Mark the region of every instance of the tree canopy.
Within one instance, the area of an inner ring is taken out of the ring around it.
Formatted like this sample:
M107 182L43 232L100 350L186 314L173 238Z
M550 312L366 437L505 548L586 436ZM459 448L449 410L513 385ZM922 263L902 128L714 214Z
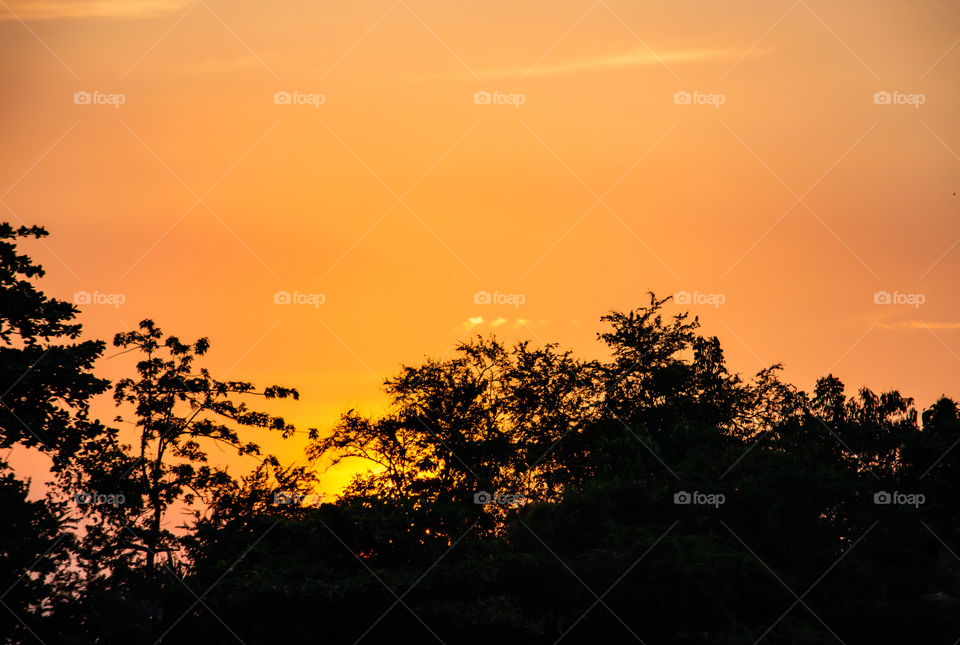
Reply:
M453 643L527 642L758 643L955 643L960 636L960 489L960 409L946 396L924 409L897 391L848 390L836 375L820 377L809 392L783 381L778 364L746 377L728 367L719 339L701 334L699 319L654 295L633 310L605 314L598 338L608 348L608 358L586 360L555 344L506 343L482 336L462 342L451 355L405 367L383 384L389 408L374 416L347 409L332 429L311 429L303 462L287 463L260 450L262 432L293 436L294 426L268 410L275 399L299 399L296 388L217 379L200 364L211 343L205 338L186 343L149 320L113 338L116 349L139 356L133 373L112 384L116 417L107 424L89 418L89 400L111 386L92 372L106 344L82 339L76 307L44 296L33 282L44 274L15 244L43 230L0 226L2 309L0 444L40 450L54 458L55 488L42 500L29 500L27 483L0 462L0 507L7 521L0 545L0 569L9 579L0 627L7 642L120 643L430 642ZM335 498L318 495L324 471L349 462L358 474ZM225 446L258 462L250 472L237 472L211 459L211 446ZM193 510L185 525L171 526L173 511Z

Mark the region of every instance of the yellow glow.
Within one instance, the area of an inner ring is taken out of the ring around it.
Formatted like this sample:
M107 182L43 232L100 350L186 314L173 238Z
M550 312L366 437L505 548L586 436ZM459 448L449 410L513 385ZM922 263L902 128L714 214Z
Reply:
M49 271L40 286L50 296L123 294L123 305L83 305L86 334L106 339L148 317L182 338L209 336L213 344L206 362L216 376L298 386L302 400L276 406L301 428L330 428L344 409L373 414L383 410L382 380L481 331L511 341L558 342L588 359L605 355L596 337L603 313L644 304L648 292L685 294L707 333L719 335L732 369L750 374L773 362L785 362L787 379L807 389L828 369L855 387L900 388L924 405L952 386L960 353L959 245L960 47L954 47L960 4L891 2L881 11L869 0L782 6L759 0L727 4L558 0L547 5L499 0L474 4L428 2L254 3L119 0L115 2L10 0L0 10L3 147L0 181L4 219L47 226L52 237L24 248ZM291 441L268 438L266 448L302 460L304 434ZM101 362L100 374L113 380L129 374L133 364L121 357ZM880 292L925 295L923 305L875 303ZM333 491L349 477L349 467L326 473L323 484ZM106 397L96 410L105 421L115 416Z

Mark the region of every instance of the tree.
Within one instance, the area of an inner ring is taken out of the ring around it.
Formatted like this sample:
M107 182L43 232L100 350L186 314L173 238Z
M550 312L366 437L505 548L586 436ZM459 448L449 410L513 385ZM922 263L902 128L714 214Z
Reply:
M31 281L44 276L44 270L26 255L18 252L17 242L22 239L38 239L47 236L47 231L39 227L15 227L3 221L0 225L0 449L17 444L42 450L54 459L54 469L63 468L84 438L98 434L102 430L95 424L87 423L90 398L105 391L110 383L91 374L93 365L106 348L104 342L91 340L77 342L82 333L81 324L75 321L78 309L70 303L45 296Z
M60 472L69 467L82 443L102 433L102 426L88 419L90 398L107 390L109 382L94 376L91 369L106 347L102 341L80 341L82 326L76 319L79 310L68 302L48 297L33 283L44 276L44 269L18 250L19 241L46 237L47 231L39 227L15 227L6 222L0 223L0 450L17 445L41 451L53 460L53 470ZM18 479L5 460L0 460L0 514L5 519L0 537L0 578L5 582L1 599L5 606L0 619L0 633L14 638L31 639L30 633L46 633L52 611L63 612L75 589L76 574L68 568L77 539L70 531L68 503L50 497L30 500L30 482Z
M653 642L784 643L871 642L889 638L951 644L960 630L960 572L945 544L956 541L953 447L960 435L956 403L944 398L923 414L923 430L912 400L895 391L877 394L865 388L848 398L838 377L822 377L809 394L780 381L776 364L747 379L728 371L718 339L699 335L697 319L663 312L666 302L652 295L648 306L603 317L611 328L599 336L612 349L610 362L583 362L548 345L541 354L524 344L509 350L493 339L461 344L454 358L406 368L385 385L394 405L386 415L372 419L348 412L331 435L311 445L312 458L363 458L377 467L358 477L337 504L340 516L326 506L276 529L302 536L288 542L325 554L333 531L363 564L391 585L440 637L479 643L521 632L528 642L631 640L630 629ZM335 553L298 579L298 603L334 607L361 625L378 618L356 608L383 602L364 567L347 578ZM530 502L507 512L466 503L477 486L516 486L532 493ZM909 508L875 503L882 490L926 493L929 504ZM487 528L446 555L429 536L439 525L440 545L451 545L469 520ZM373 633L419 635L422 627L391 613ZM277 583L257 591L254 570L242 569L235 590L251 598L272 594ZM680 491L695 491L725 498L714 506L675 503ZM298 562L296 554L266 555L278 546L264 544L255 561ZM216 541L229 549L231 529L226 528ZM803 595L802 607L785 587ZM609 589L602 606L594 595ZM531 455L544 457L532 469ZM271 580L286 578L273 569ZM230 611L223 596L217 606Z
M325 457L332 465L350 457L366 461L375 471L357 476L345 493L347 498L388 500L414 511L428 512L416 525L420 531L428 529L446 536L457 535L476 521L480 531L494 528L498 505L490 505L487 512L473 499L476 493L519 495L528 500L557 498L563 488L563 469L572 463L553 451L562 438L575 431L588 415L592 369L553 345L533 349L527 342L508 348L498 341L479 338L457 346L453 359L429 360L419 367L405 367L399 375L386 381L385 388L393 403L390 412L379 418L369 419L352 411L345 413L332 433L308 446L308 455L315 460Z
M260 456L260 444L240 437L242 428L278 431L286 438L292 435L295 428L281 417L251 409L242 399L250 396L268 399L300 398L297 390L275 385L259 390L250 382L217 380L204 368L194 369L195 358L204 355L211 345L205 337L187 345L174 336L165 336L152 320L143 320L135 331L117 334L113 344L124 351L138 351L143 358L136 365L137 377L121 379L115 386L114 399L119 409L132 405L135 433L134 446L122 444L117 430L84 445L79 465L67 475L74 490L96 491L121 503L86 504L82 509L95 521L88 534L104 543L93 566L103 569L104 557L126 559L132 551L142 554L147 578L156 576L159 554L167 554L168 564L181 545L181 537L164 527L165 516L174 505L190 508L213 503L215 494L233 481L226 468L209 462L208 448L215 443L233 448L239 456ZM124 423L122 414L116 420Z
M703 337L698 332L700 320L684 312L665 318L662 310L671 298L659 299L651 292L649 305L626 313L613 312L600 319L610 325L610 330L597 335L610 348L613 360L602 367L602 405L608 416L614 416L629 424L644 425L653 432L662 432L679 423L703 424L734 431L747 432L760 419L761 423L771 421L758 413L763 401L749 384L744 383L740 376L729 373L718 337ZM780 366L774 365L758 374L759 383L768 391L776 390L775 374Z
M49 617L53 611L62 611L65 604L69 603L76 579L75 574L68 569L72 549L76 546L74 537L68 530L64 519L67 514L66 503L55 501L49 497L36 500L28 499L29 483L18 479L5 461L0 460L0 513L3 517L3 534L0 540L0 580L4 581L3 594L0 600L6 607L0 615L0 634L26 640L32 639L31 632L45 634Z
M952 644L960 630L960 561L956 560L960 419L957 403L944 397L920 415L910 397L862 388L850 397L839 377L819 378L810 394L780 381L777 364L748 379L728 370L718 338L701 336L698 319L664 312L668 301L651 295L649 305L603 317L610 360L584 361L550 343L540 348L479 337L460 345L452 357L405 367L384 385L392 405L385 414L370 418L349 410L327 437L312 429L307 456L314 464L361 458L369 465L334 503L303 503L318 481L308 466L283 464L241 434L248 430L295 431L283 418L247 408L247 397L299 398L294 389L215 379L195 362L210 348L206 338L185 344L148 320L113 341L124 352L139 352L135 376L117 382L113 399L134 435L80 418L63 425L80 432L61 436L58 476L70 499L29 501L26 486L0 466L0 506L10 525L0 546L0 571L18 580L2 599L11 611L0 627L18 639L31 632L51 642L218 642L230 634L248 643L299 642L322 630L330 641L439 639L448 642L633 642L749 644L911 641ZM240 479L210 461L209 449L218 443L262 462ZM520 504L477 504L479 492L523 494ZM195 521L178 531L168 526L170 514L192 508ZM65 532L68 506L81 515L81 531Z

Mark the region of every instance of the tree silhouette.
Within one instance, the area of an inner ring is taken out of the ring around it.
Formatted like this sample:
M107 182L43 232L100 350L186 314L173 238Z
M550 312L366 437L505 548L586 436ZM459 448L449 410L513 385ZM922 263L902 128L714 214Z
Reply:
M778 364L747 378L729 370L718 338L700 335L699 321L652 294L647 305L602 317L609 359L585 361L551 343L540 347L479 337L458 345L452 356L406 367L383 384L391 405L383 415L368 417L350 409L329 432L311 430L304 466L265 455L256 468L237 476L209 461L209 448L222 443L242 455L260 456L260 446L241 435L247 429L294 432L284 419L246 407L246 397L298 398L292 389L216 379L194 364L209 348L207 339L185 344L148 321L114 339L115 347L140 354L135 374L113 388L119 421L132 427L132 445L122 442L126 432L87 419L86 399L105 386L89 372L102 344L55 344L78 333L72 306L47 300L25 281L39 270L9 242L34 231L6 227L0 248L19 268L7 273L5 298L18 304L7 318L6 353L29 373L9 380L10 405L3 418L4 445L32 445L56 456L60 498L29 501L26 487L0 462L0 509L8 520L0 551L0 569L16 581L0 598L10 611L0 624L10 642L134 643L289 642L406 642L421 638L460 643L518 642L777 643L955 643L960 629L960 522L960 409L945 396L923 411L898 391L847 390L834 374L818 379L809 393L781 380ZM348 459L365 466L336 500L305 501L301 496L316 492L322 468ZM193 509L193 521L172 531L166 522L176 509ZM9 423L22 413L39 431Z
M44 276L44 269L16 249L18 240L45 237L48 231L37 226L16 228L3 221L0 225L0 449L18 444L44 451L54 459L54 468L61 468L77 448L82 437L98 434L99 429L86 422L90 398L106 390L109 382L92 376L92 366L106 348L102 341L77 341L83 330L75 320L78 309L70 303L45 296L31 281Z
M250 382L216 380L206 368L194 368L195 359L205 354L210 344L205 337L187 345L174 336L165 336L152 320L143 320L137 330L115 335L114 347L139 352L142 358L136 365L137 377L120 379L114 387L114 400L119 410L132 405L136 431L135 446L122 445L116 430L103 440L88 442L72 475L74 487L89 486L99 491L114 491L125 498L123 504L87 505L86 509L113 523L119 553L132 549L143 553L147 575L155 575L158 554L179 550L179 538L162 526L167 511L178 502L189 508L196 503L210 504L213 499L207 495L222 488L232 480L225 468L208 463L208 444L223 444L235 450L239 456L262 454L258 443L240 438L239 429L244 427L280 431L285 438L293 435L294 427L281 418L249 408L241 397L257 396L266 399L300 398L297 390L275 385L259 390Z
M478 522L480 530L494 528L494 520L474 498L477 493L519 495L526 499L553 499L560 493L566 464L552 448L582 422L591 396L591 368L551 344L537 350L522 342L509 349L495 339L480 339L459 345L453 358L404 368L400 375L384 383L393 405L389 414L377 419L364 418L352 411L345 413L332 433L307 447L310 458L330 457L331 465L348 458L358 458L374 465L378 472L359 475L344 493L346 499L374 498L429 511L426 528L448 536L461 533L467 526Z
M18 250L18 242L45 237L48 233L40 227L16 227L0 222L0 449L17 445L39 450L52 459L52 468L59 472L70 463L84 437L96 436L102 428L87 418L90 398L106 390L109 383L92 375L92 367L106 345L99 341L78 341L82 333L76 306L47 296L33 283L44 276L44 269ZM47 497L32 500L28 498L29 482L18 479L5 459L0 459L0 515L4 517L0 546L0 575L5 583L0 598L4 606L0 620L0 633L13 639L29 639L45 617L63 607L77 578L69 568L76 540L68 530L66 503Z

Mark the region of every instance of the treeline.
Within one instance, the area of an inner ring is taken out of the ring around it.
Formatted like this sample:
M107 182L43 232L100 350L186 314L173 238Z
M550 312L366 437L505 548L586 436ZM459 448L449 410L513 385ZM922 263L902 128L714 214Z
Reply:
M636 310L602 317L609 360L583 360L553 344L537 347L478 338L460 345L451 357L405 368L383 385L392 405L382 417L347 411L332 430L312 430L304 464L286 464L262 452L255 438L269 431L292 437L294 429L285 419L260 411L265 399L299 398L294 388L217 380L200 364L210 342L179 340L148 320L113 339L114 351L137 353L135 373L112 384L94 375L107 343L79 340L78 309L36 290L43 273L16 245L46 231L2 224L0 233L0 447L27 446L52 458L54 487L44 500L28 501L26 483L4 463L0 464L0 496L5 528L0 539L0 629L8 642L80 643L489 642L777 643L954 643L960 636L959 556L960 417L956 402L944 397L921 413L909 397L863 389L849 396L839 379L827 375L808 393L782 381L776 364L747 379L728 370L718 339L701 335L696 317L667 313L668 300L654 297ZM344 459L367 466L336 500L316 495L319 474ZM238 477L207 456L216 445L258 458L259 467ZM90 399L112 391L118 418L104 424L90 416ZM169 521L190 508L193 520L175 529Z

